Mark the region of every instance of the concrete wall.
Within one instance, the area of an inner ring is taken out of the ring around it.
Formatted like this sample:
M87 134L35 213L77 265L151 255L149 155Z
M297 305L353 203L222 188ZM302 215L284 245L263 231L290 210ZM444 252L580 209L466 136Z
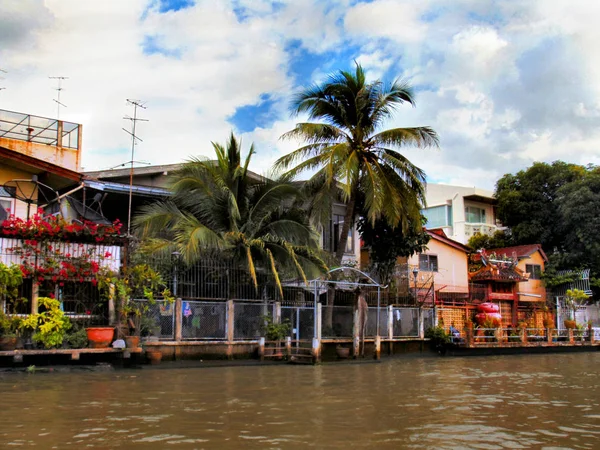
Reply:
M9 166L0 165L0 185L4 185L8 181L15 179L31 179L32 173L14 168ZM18 217L23 218L27 218L27 203L14 199L12 201L12 209L11 213ZM30 195L33 189L33 185L27 184L23 184L23 188L26 194ZM37 211L37 205L31 205L31 216Z
M434 273L434 281L436 290L446 286L459 287L461 292L468 292L468 258L466 253L432 238L429 242L427 249L423 254L437 255L438 259L438 271ZM419 266L419 255L417 254L409 258L408 263L415 266Z
M20 153L63 167L75 171L80 171L81 158L80 149L74 149L14 139L0 138L0 146L11 150Z
M529 279L527 282L522 282L518 284L518 292L538 295L541 297L523 296L519 296L519 302L546 302L546 290L542 280ZM544 271L545 266L545 262L540 253L537 251L528 258L519 259L517 267L524 272L526 272L526 265L533 264L541 266L541 270Z

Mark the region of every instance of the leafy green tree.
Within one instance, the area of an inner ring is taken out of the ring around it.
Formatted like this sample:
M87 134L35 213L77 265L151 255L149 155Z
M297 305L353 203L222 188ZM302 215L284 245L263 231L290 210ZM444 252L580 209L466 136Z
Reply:
M364 243L369 249L369 256L372 270L379 276L379 282L384 285L388 285L392 278L398 257L409 257L416 253L419 253L425 250L430 239L429 235L424 228L409 227L408 233L404 233L401 227L391 227L384 219L377 219L374 225L363 217L359 218L357 226ZM421 223L425 221L423 216Z
M467 244L473 251L476 251L483 248L489 250L489 249L500 248L513 245L512 243L511 236L507 234L504 230L498 230L491 236L486 234L478 233L474 234L469 240Z
M561 215L557 213L557 206L556 201L559 196L559 190L564 186L583 177L585 173L584 167L555 160L552 164L537 162L527 169L520 171L515 175L506 174L497 182L495 195L498 201L497 215L502 224L510 228L514 245L531 244L540 243L546 252L552 252L555 248L560 249L564 246L563 225Z
M271 273L281 293L280 273L293 274L304 280L327 270L318 248L318 236L310 226L304 212L292 206L299 194L298 188L283 178L273 180L262 177L252 179L248 167L255 150L252 145L246 158L242 161L240 143L232 133L226 146L213 143L216 160L193 159L174 175L170 189L172 194L169 199L145 206L135 220L136 230L148 241L147 250L169 254L177 250L187 264L191 264L206 256L216 252L233 262L238 262L247 269L253 282L257 286L257 269L261 268Z
M319 123L298 123L294 129L284 134L283 139L303 139L307 144L276 161L275 169L288 169L287 175L294 177L306 171L317 171L309 182L321 188L322 195L314 197L322 200L321 204L326 206L332 190L339 185L347 207L336 253L337 264L341 262L346 246L350 227L355 217L362 212L373 225L379 219L384 219L392 228L399 227L407 233L411 226L418 227L420 223L420 208L424 201L424 173L397 150L406 146L427 147L438 146L438 136L430 127L397 128L380 131L381 126L391 117L398 106L407 103L414 106L415 102L413 89L406 83L398 80L388 85L379 81L367 83L362 67L357 63L355 73L342 71L329 77L323 84L312 86L297 94L292 104L294 114L307 113L310 120L319 120ZM364 197L364 210L360 212L356 204L360 192Z

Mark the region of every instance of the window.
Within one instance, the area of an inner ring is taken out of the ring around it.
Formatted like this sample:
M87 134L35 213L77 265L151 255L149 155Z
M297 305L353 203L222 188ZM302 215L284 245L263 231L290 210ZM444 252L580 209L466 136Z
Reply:
M530 274L529 278L532 279L536 280L540 280L541 278L541 266L539 265L530 264L526 264L526 268L525 272Z
M419 254L419 270L424 271L438 272L438 259L437 255Z
M422 212L423 216L425 216L427 220L426 227L429 228L436 228L441 227L452 226L452 207L448 205L442 205L423 209Z
M337 251L340 236L344 222L344 216L333 214L333 234L334 238L333 247L333 252ZM345 252L348 253L354 253L354 231L352 223L349 229Z
M486 213L485 209L470 206L465 208L465 221L468 223L486 223Z
M6 220L8 217L12 212L12 199L8 199L6 198L0 197L0 221Z

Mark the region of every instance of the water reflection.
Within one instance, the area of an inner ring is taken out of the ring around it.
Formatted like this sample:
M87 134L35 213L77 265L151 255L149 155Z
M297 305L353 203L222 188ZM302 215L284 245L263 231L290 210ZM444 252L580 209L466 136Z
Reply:
M510 449L529 448L600 448L600 400L596 394L600 353L476 358L402 358L375 364L352 365L239 367L206 369L149 370L106 373L11 375L0 376L0 449L12 446L37 446L41 448L138 448L151 449L174 448L345 448L350 445L360 448Z

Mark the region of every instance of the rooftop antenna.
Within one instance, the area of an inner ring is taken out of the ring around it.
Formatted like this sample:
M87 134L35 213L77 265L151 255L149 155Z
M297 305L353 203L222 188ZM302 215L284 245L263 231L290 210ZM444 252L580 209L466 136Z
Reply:
M130 164L130 178L129 201L128 212L127 233L129 237L131 234L131 223L132 201L133 173L134 167L134 152L137 141L144 142L140 138L136 136L136 125L138 121L145 122L149 120L136 117L138 108L146 109L145 103L140 100L130 99L126 99L127 103L133 106L133 117L125 116L123 119L130 120L132 125L131 132L122 127L123 130L132 137L131 150L131 159L128 163Z
M0 73L2 73L6 74L7 72L7 71L2 69L1 67L0 69ZM0 87L0 91L6 89L6 87ZM5 78L1 76L0 75L0 80L4 80Z
M49 79L56 79L57 81L57 86L55 89L57 92L57 99L53 99L53 101L57 103L57 120L61 119L60 118L60 107L62 106L66 108L67 106L60 102L61 91L65 88L62 88L62 81L68 79L68 77L60 76L56 76L54 77L49 77Z

